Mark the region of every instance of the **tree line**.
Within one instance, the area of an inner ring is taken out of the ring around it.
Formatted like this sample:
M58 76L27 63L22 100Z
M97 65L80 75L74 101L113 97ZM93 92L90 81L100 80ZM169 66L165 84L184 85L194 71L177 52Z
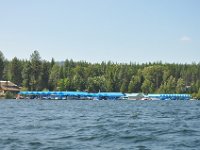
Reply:
M22 90L30 90L37 91L41 90L76 91L80 91L97 92L101 91L108 92L139 93L139 92L146 93L186 93L191 94L195 97L200 98L200 63L185 64L167 63L158 62L141 64L133 63L115 63L111 62L91 63L84 61L75 61L67 59L63 62L57 62L53 59L50 61L43 60L37 50L30 55L30 60L21 60L15 57L10 61L6 59L0 50L0 80L9 80L22 87Z

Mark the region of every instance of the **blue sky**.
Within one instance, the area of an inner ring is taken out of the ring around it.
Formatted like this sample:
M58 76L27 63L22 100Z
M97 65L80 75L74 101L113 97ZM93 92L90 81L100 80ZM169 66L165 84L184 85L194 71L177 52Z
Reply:
M57 61L68 59L79 60L84 60L92 62L112 61L122 63L136 62L138 63L159 61L173 63L185 63L200 62L200 8L200 0L0 0L0 49L6 58L11 59L15 57L22 59L29 59L31 54L34 50L38 50L43 59L49 60L53 57Z

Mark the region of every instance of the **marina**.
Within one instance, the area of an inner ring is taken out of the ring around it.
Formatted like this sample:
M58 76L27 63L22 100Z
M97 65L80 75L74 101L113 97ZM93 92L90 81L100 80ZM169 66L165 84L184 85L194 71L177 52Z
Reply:
M103 92L93 93L87 92L67 91L20 91L18 94L17 99L33 99L52 100L189 100L191 99L191 95L189 94L148 94L146 95L142 93L131 93L111 92Z

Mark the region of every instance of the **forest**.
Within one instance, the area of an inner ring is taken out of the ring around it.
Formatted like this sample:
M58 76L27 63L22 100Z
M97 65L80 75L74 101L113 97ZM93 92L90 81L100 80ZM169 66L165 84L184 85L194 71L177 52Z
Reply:
M24 90L39 91L44 90L69 91L108 92L138 93L168 93L172 94L179 93L183 93L192 94L193 97L200 98L200 63L182 64L173 63L151 62L142 64L138 63L115 63L110 61L98 63L92 63L84 61L75 61L67 59L64 61L55 61L53 57L51 61L43 60L36 49L30 56L29 60L21 60L15 57L11 60L7 60L2 52L0 50L0 80L10 81L20 86Z

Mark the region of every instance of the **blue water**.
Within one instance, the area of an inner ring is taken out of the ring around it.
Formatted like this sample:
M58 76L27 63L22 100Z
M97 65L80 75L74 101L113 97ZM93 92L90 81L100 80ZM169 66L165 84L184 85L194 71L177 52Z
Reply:
M0 100L0 150L29 150L33 149L48 150L64 150L69 149L80 150L125 150L129 149L142 150L200 150L200 101L79 101L81 100L66 101L24 100L20 101L14 100Z

